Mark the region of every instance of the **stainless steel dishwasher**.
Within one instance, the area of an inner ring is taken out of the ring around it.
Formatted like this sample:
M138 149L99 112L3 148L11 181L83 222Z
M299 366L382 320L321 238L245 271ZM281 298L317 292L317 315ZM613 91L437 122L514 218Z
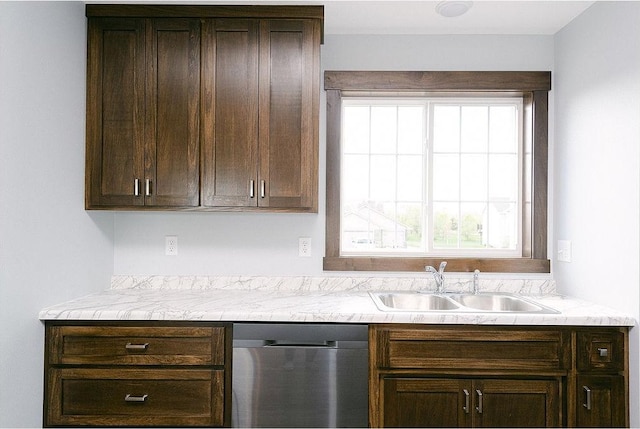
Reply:
M368 372L367 325L345 324L301 324L241 323L233 326L233 370L232 427L368 427Z

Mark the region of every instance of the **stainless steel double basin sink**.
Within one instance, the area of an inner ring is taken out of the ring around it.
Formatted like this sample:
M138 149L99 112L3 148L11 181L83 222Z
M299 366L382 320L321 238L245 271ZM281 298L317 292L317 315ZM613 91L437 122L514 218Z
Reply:
M476 294L454 293L439 294L415 292L369 292L379 310L384 311L431 312L474 312L483 313L487 312L494 313L526 313L547 314L558 313L557 311L522 297L511 294L501 293L484 293Z

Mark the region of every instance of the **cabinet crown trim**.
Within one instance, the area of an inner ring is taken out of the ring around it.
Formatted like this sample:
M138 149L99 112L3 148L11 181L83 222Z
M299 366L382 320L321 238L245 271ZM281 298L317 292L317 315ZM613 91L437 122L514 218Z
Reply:
M249 5L223 6L201 5L113 5L87 4L85 11L87 17L116 17L159 18L229 18L282 19L315 19L320 20L321 42L324 42L324 6L259 6Z

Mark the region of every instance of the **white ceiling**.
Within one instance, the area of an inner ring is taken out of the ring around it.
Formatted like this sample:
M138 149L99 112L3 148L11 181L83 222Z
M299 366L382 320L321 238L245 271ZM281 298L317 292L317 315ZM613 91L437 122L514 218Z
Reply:
M462 16L453 18L445 18L435 13L435 8L439 1L411 0L114 0L88 0L87 3L99 3L214 4L309 5L325 5L325 34L524 34L553 35L595 2L593 1L551 0L475 0L470 10Z
M476 0L468 12L460 17L448 18L439 15L434 11L438 1L411 0L407 1L365 1L334 0L323 2L325 6L325 34L528 34L549 35L554 34L594 3L593 1L500 1Z

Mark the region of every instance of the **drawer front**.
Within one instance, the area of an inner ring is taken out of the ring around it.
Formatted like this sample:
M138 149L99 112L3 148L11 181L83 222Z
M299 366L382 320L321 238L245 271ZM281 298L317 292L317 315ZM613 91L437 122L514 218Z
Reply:
M588 331L577 331L577 345L578 349L577 358L577 368L581 371L607 371L616 372L624 370L624 333L617 330L596 330L592 329Z
M225 327L135 327L113 326L48 326L49 364L144 365L224 365Z
M565 345L569 343L570 334L560 330L528 329L512 329L508 327L453 327L449 328L413 327L405 329L388 326L375 329L377 366L383 368L455 369L472 370L476 369L515 370L529 369L534 370L561 370L570 367L570 349Z
M180 426L185 425L204 426L222 426L224 422L224 370L140 370L82 369L52 368L48 375L49 381L47 425L51 425L160 426Z

